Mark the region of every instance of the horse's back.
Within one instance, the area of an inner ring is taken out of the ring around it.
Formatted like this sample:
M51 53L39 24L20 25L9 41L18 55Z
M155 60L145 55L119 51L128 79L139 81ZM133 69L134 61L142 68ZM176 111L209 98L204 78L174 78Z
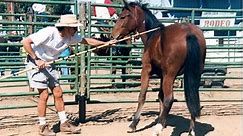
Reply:
M163 33L162 31L162 42L164 42L164 46L173 46L176 48L178 49L180 48L184 48L188 47L186 45L188 36L190 36L192 35L196 37L201 50L202 55L205 55L206 49L206 43L202 30L197 26L191 23L177 23L170 25L166 27L165 28ZM174 46L178 46L179 47L176 47ZM170 48L172 47L167 47Z
M206 45L205 38L204 38L202 30L197 26L191 23L177 23L170 25L165 28L165 30L167 34L170 33L169 35L171 35L176 38L185 38L189 35L195 35L197 38L200 45L200 46L204 46Z
M202 31L196 25L189 23L176 23L171 25L167 26L160 31L160 33L157 32L149 39L148 44L150 47L150 55L152 58L153 62L159 66L160 65L162 69L166 70L169 69L173 69L172 73L178 73L176 72L182 73L182 71L187 55L187 51L188 37L193 36L195 36L200 47L201 53L201 59L204 64L206 48L205 40Z
M165 32L168 36L169 35L170 39L167 39L168 41L173 42L175 47L174 48L177 55L181 54L183 56L181 56L182 58L186 57L188 45L187 45L189 41L188 40L189 37L195 36L197 41L200 48L200 52L201 68L201 72L203 69L205 60L206 52L206 43L202 30L197 26L191 23L176 23L166 27ZM182 53L185 52L185 54Z

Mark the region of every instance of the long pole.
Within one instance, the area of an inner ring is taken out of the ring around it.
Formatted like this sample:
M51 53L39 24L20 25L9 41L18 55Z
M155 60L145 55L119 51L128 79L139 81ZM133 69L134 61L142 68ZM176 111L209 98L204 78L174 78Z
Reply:
M104 44L88 50L84 51L82 51L78 53L65 57L58 59L53 61L47 62L47 65L51 65L50 64L58 62L64 60L68 59L73 58L76 56L78 56L84 54L88 52L94 51L94 50L108 46L110 46L117 43L130 39L134 39L133 38L147 33L160 29L160 27L156 27L158 28L150 29L150 30L135 34L124 38L116 41L116 42L108 44ZM24 73L33 69L37 69L39 67L37 66L33 66L35 67L31 67L15 73L0 77L0 80L5 79L10 77L19 75L20 74Z

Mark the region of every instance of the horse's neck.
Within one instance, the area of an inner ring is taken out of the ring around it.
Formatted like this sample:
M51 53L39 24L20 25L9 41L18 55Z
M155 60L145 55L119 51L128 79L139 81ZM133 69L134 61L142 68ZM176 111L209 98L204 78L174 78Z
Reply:
M145 45L148 39L148 37L147 33L140 35L141 38L144 45ZM140 26L141 27L137 28L137 32L140 33L147 31L146 30L144 25L140 25Z
M145 47L148 39L146 34L145 34L141 36L142 41L144 45Z

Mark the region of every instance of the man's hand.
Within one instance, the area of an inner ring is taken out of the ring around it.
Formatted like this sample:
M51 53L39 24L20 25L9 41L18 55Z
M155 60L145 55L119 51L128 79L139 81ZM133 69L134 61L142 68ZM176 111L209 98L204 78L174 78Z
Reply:
M35 60L35 62L39 69L44 69L46 66L46 62L40 59L36 59L38 60Z
M119 42L115 39L114 39L112 40L111 40L105 43L106 45L115 46L117 42L118 43Z

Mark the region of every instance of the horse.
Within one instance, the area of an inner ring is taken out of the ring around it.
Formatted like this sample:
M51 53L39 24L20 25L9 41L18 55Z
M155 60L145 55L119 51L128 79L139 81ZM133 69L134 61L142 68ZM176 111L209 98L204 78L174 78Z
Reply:
M173 89L173 84L177 76L184 74L184 87L187 106L191 115L189 131L189 135L195 135L195 122L196 118L200 117L201 111L199 92L200 79L204 68L206 52L206 41L200 28L193 24L189 23L177 23L166 26L159 22L158 20L147 7L147 4L143 4L138 2L132 2L128 3L124 0L124 7L115 25L112 30L112 37L115 39L120 39L131 33L139 33L153 29L158 28L157 30L141 35L140 36L144 45L144 49L142 59L141 84L141 88L138 99L138 104L137 109L133 116L132 121L129 127L129 132L136 132L136 127L139 121L142 108L145 102L147 90L149 83L149 79L152 74L157 74L160 79L160 90L158 94L160 110L155 128L154 135L160 135L166 126L166 119L174 102Z

